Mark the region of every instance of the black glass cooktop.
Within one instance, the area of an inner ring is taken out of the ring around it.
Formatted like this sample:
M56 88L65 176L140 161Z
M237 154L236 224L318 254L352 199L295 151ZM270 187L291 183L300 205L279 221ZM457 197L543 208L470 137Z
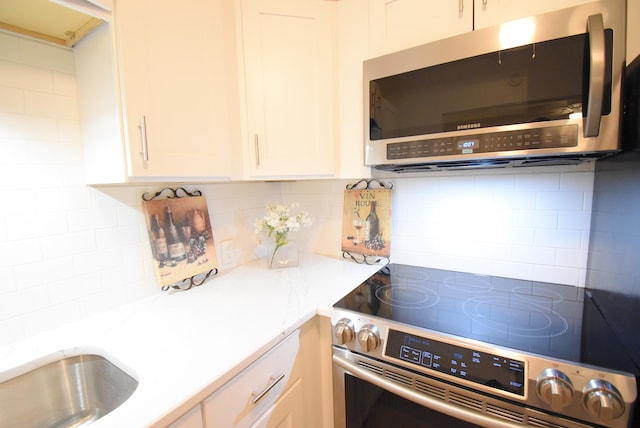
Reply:
M636 373L618 340L590 298L588 290L571 286L464 273L396 264L389 264L376 273L335 304L334 307L371 315L411 326L454 335L550 357Z

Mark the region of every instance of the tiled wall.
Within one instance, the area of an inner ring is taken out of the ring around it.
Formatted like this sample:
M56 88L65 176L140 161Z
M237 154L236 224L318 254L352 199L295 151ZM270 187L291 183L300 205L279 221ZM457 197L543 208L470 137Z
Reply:
M0 212L0 346L160 291L156 284L140 198L144 192L159 190L153 186L116 186L95 188L84 186L78 110L76 104L73 57L69 50L0 32L0 188L3 199ZM394 179L392 258L394 262L542 280L578 285L583 284L593 177L592 172L549 172L537 174L517 173ZM235 264L255 259L257 238L253 233L253 220L263 215L266 201L295 201L315 216L314 226L293 236L301 250L339 257L344 180L279 183L232 183L195 186L206 195L219 255L222 241L230 241Z
M473 174L412 178L396 178L388 180L393 184L391 255L391 262L532 280L582 286L585 280L593 183L593 173L589 168L580 167L561 171L526 169L498 174ZM343 194L347 182L327 181L283 183L283 196L285 200L300 201L319 217L321 226L316 227L308 235L313 247L330 254L335 254L340 245L339 238L342 226L338 213L342 212Z

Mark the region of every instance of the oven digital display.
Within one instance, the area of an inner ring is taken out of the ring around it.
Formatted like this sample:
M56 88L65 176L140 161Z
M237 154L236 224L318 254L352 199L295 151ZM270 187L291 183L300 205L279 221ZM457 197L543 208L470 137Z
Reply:
M390 329L388 334L385 355L397 359L486 386L523 396L525 395L525 362L493 354L470 349L416 336Z

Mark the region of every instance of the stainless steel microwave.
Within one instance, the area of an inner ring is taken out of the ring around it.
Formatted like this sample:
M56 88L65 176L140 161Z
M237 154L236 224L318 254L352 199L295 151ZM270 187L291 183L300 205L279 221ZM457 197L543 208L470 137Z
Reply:
M621 86L625 66L626 4L625 0L602 0L463 34L365 61L363 65L364 88L365 164L379 169L400 172L461 168L570 164L600 157L618 151L621 116Z

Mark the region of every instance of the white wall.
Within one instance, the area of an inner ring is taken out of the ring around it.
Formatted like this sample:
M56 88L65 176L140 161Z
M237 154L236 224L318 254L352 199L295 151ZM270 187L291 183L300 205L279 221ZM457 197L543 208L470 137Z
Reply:
M72 54L69 50L0 32L0 189L3 199L0 212L0 346L161 291L156 283L141 204L142 193L159 190L159 186L119 186L95 188L84 186L81 147ZM392 262L581 285L584 281L593 177L592 172L550 172L537 174L516 172L499 175L474 175L394 179ZM301 250L340 257L341 217L345 180L321 180L283 183L237 183L185 186L202 190L208 202L218 254L221 242L229 240L237 263L253 260L257 239L253 232L253 221L263 215L266 201L298 202L315 216L315 226L292 235ZM221 265L221 274L230 267ZM215 286L214 278L205 286Z

